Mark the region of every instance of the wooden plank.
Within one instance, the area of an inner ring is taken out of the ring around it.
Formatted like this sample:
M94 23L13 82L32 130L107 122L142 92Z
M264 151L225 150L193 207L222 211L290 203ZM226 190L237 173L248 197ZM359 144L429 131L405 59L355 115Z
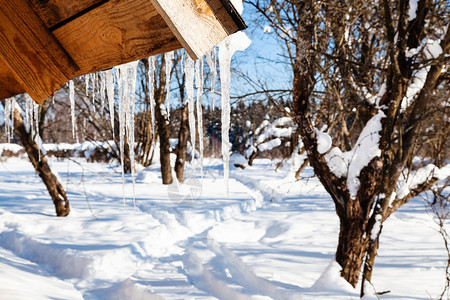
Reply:
M240 30L246 29L247 27L244 21L232 4L229 0L206 0L211 9L218 20L222 25L229 35L230 35Z
M48 28L52 27L74 16L79 13L84 11L95 5L106 1L102 0L28 0L32 5L39 16L44 22Z
M215 16L210 6L203 0L152 0L153 4L172 30L191 58L195 60L202 56L213 47L229 35L229 34Z
M176 49L182 48L180 43L149 0L123 0L119 1L110 1L92 10L76 19L53 31L55 36L81 69L77 72L77 76L109 68L114 66Z
M27 0L2 0L0 3L0 54L5 62L12 71L16 79L36 102L41 103L64 84L69 79L74 77L77 67L35 12Z
M14 75L11 70L0 56L0 99L8 98L25 92L25 90L24 89L16 79Z

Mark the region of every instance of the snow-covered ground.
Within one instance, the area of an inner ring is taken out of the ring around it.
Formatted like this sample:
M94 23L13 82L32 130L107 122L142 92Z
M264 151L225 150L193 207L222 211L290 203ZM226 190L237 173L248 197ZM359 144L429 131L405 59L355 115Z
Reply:
M304 172L305 179L295 182L288 175L288 166L275 172L275 164L267 160L256 160L254 166L244 169L231 169L228 196L222 177L221 161L205 160L205 178L190 177L185 185L162 186L158 166L138 171L135 188L135 207L132 199L133 189L131 178L127 176L125 186L117 166L75 160L51 161L67 191L72 210L67 218L56 218L53 205L42 182L26 159L12 158L0 162L0 299L215 299L357 299L359 288L353 289L338 276L339 268L333 261L339 226L332 201L309 169ZM390 218L384 225L380 248L374 272L373 285L378 292L391 291L379 297L385 299L437 299L443 288L446 253L433 221L420 200L413 200Z

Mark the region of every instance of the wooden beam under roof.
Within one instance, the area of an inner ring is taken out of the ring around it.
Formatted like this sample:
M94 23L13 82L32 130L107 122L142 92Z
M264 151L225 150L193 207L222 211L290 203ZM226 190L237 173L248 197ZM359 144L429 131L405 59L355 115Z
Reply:
M102 70L121 64L158 54L182 48L182 46L160 15L153 6L149 0L123 0L121 1L110 1L83 15L53 31L55 36L66 50L77 63L80 68L77 76Z
M68 80L78 76L106 69L121 64L184 47L193 60L203 56L206 52L230 34L245 28L245 24L228 0L42 0L0 0L0 41L8 41L0 46L0 99L27 91L36 102L41 103ZM19 47L10 40L19 39L24 46ZM11 53L15 53L20 59L15 58Z
M215 12L221 12L226 11L221 0L211 0L207 1L203 0L152 0L152 3L161 15L192 59L195 60L205 55L209 50L231 34L235 32L239 29L239 25L235 24L231 16L226 17L222 12L219 19L216 17Z
M71 19L110 0L30 0L30 2L33 6L36 12L46 25L49 29L53 28L66 21Z
M17 82L21 84L24 89L36 102L41 103L70 79L74 77L78 68L75 63L47 28L28 2L27 0L9 0L0 2L0 53L1 59L10 69Z

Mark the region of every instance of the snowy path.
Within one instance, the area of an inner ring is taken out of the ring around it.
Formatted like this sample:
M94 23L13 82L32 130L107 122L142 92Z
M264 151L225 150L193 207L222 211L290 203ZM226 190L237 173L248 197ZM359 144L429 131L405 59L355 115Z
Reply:
M131 179L126 177L127 204L122 204L121 174L107 165L67 162L52 162L67 190L72 208L70 216L64 219L54 217L53 206L40 179L35 175L28 161L12 159L0 164L0 299L215 299L344 299L357 298L357 292L337 277L338 269L331 263L337 243L338 221L331 201L315 178L294 182L284 179L287 170L276 171L269 161L260 160L255 167L244 170L232 170L230 178L230 194L228 198L221 174L220 162L208 160L203 183L192 179L190 186L161 186L156 166L142 171L137 176L135 209L131 200L132 190ZM440 238L432 229L430 219L419 202L413 202L395 216L386 225L374 276L374 284L379 291L391 290L382 299L429 299L428 293L436 298L443 285L443 271L445 256Z

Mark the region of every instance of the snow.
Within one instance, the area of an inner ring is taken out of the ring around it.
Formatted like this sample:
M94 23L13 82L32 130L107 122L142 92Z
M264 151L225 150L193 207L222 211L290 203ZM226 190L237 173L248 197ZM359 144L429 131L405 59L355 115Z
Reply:
M317 130L316 128L315 133L316 131L317 146L317 150L320 154L324 154L325 153L331 148L332 144L332 140L329 134L321 130Z
M376 115L371 118L361 132L353 149L344 153L337 147L332 148L325 156L330 169L336 176L340 177L347 176L347 185L351 198L355 198L359 188L360 182L358 178L362 169L369 164L372 159L380 155L379 143L380 137L379 133L382 128L381 121L385 116L381 109Z
M409 48L405 54L405 57L410 58L418 54L419 53L419 49L417 48L411 48L410 50Z
M82 294L74 288L72 284L59 280L54 277L42 275L40 271L39 265L16 256L8 250L0 248L0 255L2 259L0 262L0 279L1 277L0 294L3 299L25 300L28 299L44 300L51 299L83 299Z
M178 206L161 181L159 165L152 165L137 174L136 191L136 207L121 204L122 179L119 165L88 163L81 159L61 161L49 158L55 171L60 174L73 209L67 218L54 218L54 208L44 186L27 159L9 158L0 165L0 294L8 300L29 299L214 299L358 299L359 287L354 289L339 277L340 268L334 260L339 226L333 202L315 177L296 181L285 179L290 167L288 163L275 172L276 162L256 159L253 167L230 169L230 193L228 197L220 171L220 161L205 158L205 177L200 187L201 192L190 206ZM382 299L418 299L437 298L443 288L446 253L431 216L426 213L420 200L416 199L397 212L384 223L381 245L374 269L373 283L377 291L391 290ZM126 193L131 194L131 174L125 174ZM182 188L177 196L191 197L191 190ZM313 169L307 168L304 175L312 177ZM70 145L57 145L59 149Z
M380 87L377 95L372 95L370 92L369 93L365 87L362 88L364 95L367 100L370 104L375 104L378 108L379 104L379 103L386 91L386 83L383 83ZM357 88L358 89L360 88L355 85Z
M425 46L424 51L425 55L427 59L435 59L441 55L443 51L440 45L440 40L436 40L428 39Z
M327 291L330 292L336 291L343 292L347 292L350 297L353 289L350 284L341 277L340 278L340 273L342 269L340 265L333 259L329 264L325 270L311 288L313 290L325 292Z
M258 150L262 152L263 151L267 151L271 150L276 147L280 146L282 142L281 143L281 139L277 138L270 140L264 143L258 145L257 148Z
M235 153L230 156L230 164L233 165L241 165L245 167L248 166L248 163L246 158L242 155L238 153Z
M418 4L418 0L410 0L409 3L409 9L408 13L409 17L409 21L415 20L417 11Z
M280 138L285 137L287 138L291 137L292 133L296 129L296 125L291 119L286 117L282 117L273 121L274 122L269 122L268 120L264 120L261 124L255 131L255 135L257 136L256 141L258 144L262 143L268 139L273 138Z
M288 175L287 173L287 178L293 181L296 180L295 176L297 172L307 158L307 152L305 151L301 154L300 155L300 151L304 146L303 142L301 141L301 137L299 137L299 142L292 154L291 161L290 169Z
M243 6L243 1L241 0L231 0L231 2L234 7L238 13L242 15L244 7Z
M381 228L381 222L382 216L379 214L378 213L375 217L375 223L372 229L370 239L372 240L376 240L380 232Z
M430 179L434 177L439 180L443 180L450 177L450 163L440 169L433 164L428 164L428 165L413 171L408 175L402 175L398 182L396 191L397 199L401 199L408 195L411 190L417 188L421 184Z
M250 156L258 149L255 146L251 145L245 150L244 155L246 156L244 157L250 158Z
M401 105L401 110L403 111L410 106L413 102L417 94L418 94L425 84L428 73L430 69L430 67L429 66L419 70L414 76L413 79L406 92L406 96L404 97L402 102Z
M17 153L25 148L17 144L7 143L1 143L0 146L0 156L2 155L4 151L9 151L13 153Z

